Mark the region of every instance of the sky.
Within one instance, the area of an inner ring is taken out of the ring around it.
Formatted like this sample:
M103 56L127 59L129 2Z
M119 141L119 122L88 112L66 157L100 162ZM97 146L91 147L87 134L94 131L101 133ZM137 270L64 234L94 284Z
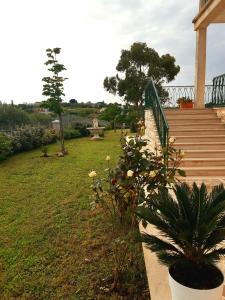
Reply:
M95 102L102 101L109 102L118 101L118 98L104 91L103 86L103 81L106 76L112 76L116 74L116 67L122 49L127 49L135 42L146 42L148 46L158 51L160 55L168 53L175 56L177 64L181 66L181 71L172 85L193 85L194 81L195 46L195 33L193 29L192 19L198 12L198 0L89 0L0 0L0 37L1 41L0 52L0 101L10 103L12 99L16 103L34 102L44 100L42 93L42 77L48 75L46 66L44 64L46 57L45 49L49 48L58 47L62 48L59 61L65 65L67 69L64 75L69 78L65 83L65 101L75 98L80 102L90 101ZM207 58L207 83L211 83L212 78L217 75L225 73L225 24L220 25L211 25L208 29Z

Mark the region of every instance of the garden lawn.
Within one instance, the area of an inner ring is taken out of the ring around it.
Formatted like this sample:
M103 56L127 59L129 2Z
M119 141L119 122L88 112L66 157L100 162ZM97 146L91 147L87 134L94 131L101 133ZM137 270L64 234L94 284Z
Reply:
M112 159L110 163L115 164L120 153L119 139L120 133L107 132L104 141L91 141L87 138L74 139L65 144L70 154L63 158L59 158L55 155L59 145L53 145L49 147L50 158L41 158L41 149L13 156L0 165L0 299L36 299L40 300L55 299L148 299L140 295L133 298L120 298L115 294L106 294L102 285L103 279L109 277L112 272L112 256L110 252L108 228L104 221L104 215L99 211L90 210L91 180L88 176L89 171L94 170L103 173L106 166L105 155L110 155ZM143 287L145 283L145 270L141 252L139 259L143 267Z

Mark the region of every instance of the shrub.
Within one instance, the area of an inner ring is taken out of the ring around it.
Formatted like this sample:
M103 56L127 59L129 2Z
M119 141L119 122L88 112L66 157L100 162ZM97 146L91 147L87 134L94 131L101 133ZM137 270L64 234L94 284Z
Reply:
M2 104L0 101L0 128L3 129L9 129L14 128L17 126L21 126L21 125L30 123L30 118L28 113L19 108L18 107L6 104Z
M79 131L79 130L71 128L67 128L65 129L64 130L64 138L65 140L69 139L76 138L80 137L81 135Z
M51 129L45 129L43 132L42 140L42 144L45 145L47 145L53 143L57 141L57 132L56 134L55 130Z
M54 142L57 140L57 136L54 130L50 129L45 129L39 126L34 127L34 126L27 125L22 127L18 128L8 135L8 137L11 142L13 153L17 153L37 148L43 145L46 145Z
M12 152L12 148L10 140L4 135L0 133L0 161L2 161L6 159L11 153Z

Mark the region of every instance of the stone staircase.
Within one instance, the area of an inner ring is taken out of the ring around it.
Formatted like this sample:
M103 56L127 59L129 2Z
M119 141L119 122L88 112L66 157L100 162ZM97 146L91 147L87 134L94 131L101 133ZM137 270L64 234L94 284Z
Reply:
M186 181L195 181L199 182L206 181L206 183L211 184L225 183L225 126L217 116L215 110L211 109L192 109L188 110L170 109L165 109L165 113L170 129L170 136L175 137L175 148L182 149L185 153L184 158L181 164L181 168L185 170L186 174Z

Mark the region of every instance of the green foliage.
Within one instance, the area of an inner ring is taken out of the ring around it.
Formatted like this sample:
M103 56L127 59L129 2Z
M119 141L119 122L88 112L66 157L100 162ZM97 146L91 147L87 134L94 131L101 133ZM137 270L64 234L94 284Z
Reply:
M43 133L42 135L41 142L43 145L47 145L53 143L57 141L57 136L56 132L52 129L45 129L41 132Z
M184 103L190 103L194 101L188 97L182 97L177 100L177 104Z
M161 262L168 266L175 264L186 264L194 268L200 265L217 263L221 256L225 256L225 249L223 245L225 238L225 191L223 185L215 186L210 194L207 193L207 189L204 183L199 187L194 183L192 189L184 183L180 185L176 184L174 190L177 201L165 190L161 190L156 198L152 199L151 204L146 208L143 207L138 209L138 214L145 223L149 223L155 226L159 231L159 235L155 236L150 234L142 234L142 240L148 249L155 252Z
M66 153L64 146L64 136L63 131L62 116L63 108L61 104L63 100L62 97L65 96L64 91L64 82L67 78L58 75L63 71L66 70L65 66L59 63L56 57L61 52L61 48L52 48L54 49L47 48L46 52L48 59L45 63L46 66L49 66L48 71L52 73L52 77L45 77L41 80L44 82L42 94L47 97L47 100L42 102L42 107L48 108L51 111L57 114L60 122L60 132L59 136L61 147L61 153Z
M29 124L36 125L40 125L47 126L51 123L52 119L52 115L41 114L43 113L32 112L28 113L18 106L6 104L2 104L0 101L0 129L5 130L12 130L18 127Z
M37 112L29 114L30 119L32 124L34 125L36 124L37 126L37 124L45 126L49 126L53 120L53 116L48 114L38 113Z
M64 137L66 140L69 139L81 137L81 134L79 130L71 128L67 128L65 129L64 130Z
M118 120L122 112L122 110L121 106L116 103L110 103L100 115L100 119L105 120L110 122L115 120L117 118Z
M0 134L0 162L4 160L11 154L12 148L10 140L4 135L1 132Z
M65 96L64 91L64 87L63 83L68 78L66 78L59 76L60 73L66 69L64 65L59 63L56 57L60 53L61 49L59 48L54 48L52 49L47 49L46 52L48 59L45 63L46 66L49 66L48 71L52 72L52 76L46 77L45 77L41 80L44 82L42 94L47 97L47 101L43 101L42 106L57 114L61 114L63 110L62 107L61 103L62 101L62 97Z
M0 128L3 129L9 129L14 128L17 126L21 126L21 125L30 123L30 119L29 114L24 111L18 107L6 104L2 104L0 101Z
M33 127L35 126L25 125L27 126L20 127L8 134L8 138L11 142L12 148L13 153L16 153L26 151L40 147L40 146L49 144L55 142L57 138L56 134L53 130L45 129L39 126Z
M122 50L120 58L116 68L118 72L115 77L106 77L103 84L105 89L109 92L115 94L117 93L120 97L123 97L126 103L134 104L138 111L143 109L144 100L143 93L146 85L150 77L152 77L157 86L161 86L163 82L171 82L180 71L180 67L175 64L175 58L169 54L160 56L153 48L149 48L146 43L135 42L131 46L129 50Z
M48 152L48 147L46 146L42 146L41 150L43 158L44 157L49 157Z
M125 217L126 220L126 212L131 213L132 216L131 223L135 223L136 217L136 209L138 205L146 201L150 202L152 198L157 196L158 189L165 186L172 189L172 184L176 182L176 176L179 170L179 165L182 158L182 154L180 150L175 150L172 143L169 144L167 161L165 158L163 150L155 149L155 152L149 150L147 146L149 141L141 138L138 136L130 138L121 136L121 142L122 154L119 159L117 166L113 169L108 168L108 176L106 180L109 188L106 192L103 185L104 180L98 178L94 178L93 185L94 192L98 199L98 202L104 202L104 197L109 197L113 203L113 205L119 215L122 222ZM144 196L146 191L148 192L148 197Z

